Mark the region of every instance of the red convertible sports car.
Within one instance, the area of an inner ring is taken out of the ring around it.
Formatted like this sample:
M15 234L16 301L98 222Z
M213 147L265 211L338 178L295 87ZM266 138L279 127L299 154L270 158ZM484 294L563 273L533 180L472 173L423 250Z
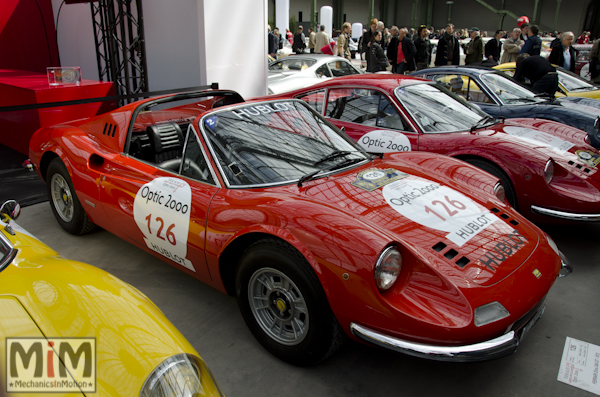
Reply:
M425 151L443 154L466 161L492 174L501 180L510 204L531 220L538 222L585 221L600 221L600 153L599 124L596 120L595 130L589 133L549 120L520 118L497 120L440 85L408 76L371 74L341 77L281 96L303 99L320 114L329 118L336 126L345 128L346 133L369 152Z
M512 352L543 313L545 297L558 275L571 271L552 239L507 205L498 179L462 161L428 153L411 152L372 156L300 100L293 99L244 102L235 91L208 91L143 100L99 116L37 131L30 142L30 157L38 173L47 183L51 206L60 225L72 234L84 233L98 225L223 292L236 296L244 319L259 342L274 355L296 365L311 365L329 356L347 336L409 354L441 360L483 360Z

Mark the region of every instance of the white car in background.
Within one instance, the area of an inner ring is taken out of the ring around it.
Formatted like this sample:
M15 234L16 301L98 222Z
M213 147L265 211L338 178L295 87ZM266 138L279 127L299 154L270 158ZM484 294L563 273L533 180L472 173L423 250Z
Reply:
M268 69L268 94L277 94L307 87L334 77L364 73L355 67L351 62L344 58L337 56L318 54L296 54L270 63Z

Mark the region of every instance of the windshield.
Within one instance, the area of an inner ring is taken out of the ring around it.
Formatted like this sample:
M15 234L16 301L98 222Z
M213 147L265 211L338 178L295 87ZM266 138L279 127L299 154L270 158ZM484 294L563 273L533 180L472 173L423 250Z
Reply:
M468 130L487 115L469 104L463 99L451 93L446 89L439 85L435 84L421 83L423 84L414 84L396 88L395 93L396 96L419 124L424 133L454 132Z
M304 102L297 100L290 101L280 100L242 106L209 114L200 120L200 124L222 173L230 186L237 187L276 185L295 182L310 173L317 172L327 172L343 168L351 163L355 165L372 157L346 136L330 127L325 120L310 109Z
M568 91L586 91L598 89L598 88L576 75L568 71L564 70L558 70L559 82Z
M313 65L317 61L309 59L300 59L292 57L289 57L283 60L270 64L268 68L273 71L299 71L304 70Z
M531 103L544 102L544 99L535 96L535 93L523 87L517 83L502 75L497 73L481 74L481 78L492 92L493 91L501 100L504 104L525 103Z

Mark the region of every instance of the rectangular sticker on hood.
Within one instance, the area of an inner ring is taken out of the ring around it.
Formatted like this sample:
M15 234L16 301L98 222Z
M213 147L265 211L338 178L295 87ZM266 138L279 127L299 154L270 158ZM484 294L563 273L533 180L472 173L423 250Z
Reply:
M372 169L361 171L357 176L356 181L351 182L351 185L370 192L386 185L404 178L409 175L405 173L391 168L389 169Z
M508 134L522 139L537 146L543 146L562 154L570 150L575 144L563 140L545 132L529 128L512 126L506 126L502 129Z

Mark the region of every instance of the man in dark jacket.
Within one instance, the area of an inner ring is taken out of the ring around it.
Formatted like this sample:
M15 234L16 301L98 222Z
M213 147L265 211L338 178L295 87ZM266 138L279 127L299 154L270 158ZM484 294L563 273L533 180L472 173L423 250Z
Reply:
M293 40L292 51L296 53L303 53L305 48L306 48L305 40L305 36L303 32L303 27L301 24L298 28Z
M500 39L505 33L501 30L496 30L494 37L485 44L485 58L492 61L498 63L500 59L500 55L502 47L502 43L501 43Z
M416 49L416 53L415 58L417 71L429 67L431 60L431 44L429 38L429 32L426 26L422 26L417 30L418 36L414 43Z
M365 56L367 63L367 72L370 72L371 70L370 64L371 58L370 44L372 40L377 28L378 20L375 18L370 21L370 29L363 34L362 39L362 52L366 54Z
M387 55L389 62L392 67L391 69L394 73L396 62L398 49L398 45L400 41L399 36L399 28L396 26L392 26L390 29L390 34L393 36L388 44Z
M541 38L537 35L539 31L539 27L536 25L531 25L528 34L528 38L523 46L519 52L519 54L527 53L531 56L540 55L541 51L542 43Z
M275 59L277 59L278 41L277 37L274 34L271 30L271 28L268 24L268 54Z
M564 33L561 37L561 41L555 44L548 59L551 64L559 65L565 69L573 72L575 71L576 57L576 51L571 45L574 39L574 34L569 31Z
M414 58L416 54L416 49L414 44L410 37L408 30L406 28L402 28L399 32L399 41L396 54L395 61L395 67L392 71L399 74L404 74L405 72L412 71L416 70L416 64Z
M467 45L465 61L465 65L481 62L483 57L484 51L484 47L482 38L481 38L479 29L477 27L473 27L470 32L471 40Z
M454 25L448 24L446 27L446 31L439 40L437 48L436 58L435 63L436 66L447 65L459 65L460 59L460 46L458 40L453 34L454 30Z
M546 93L553 96L558 89L558 75L555 69L548 60L538 55L534 56L530 56L527 54L521 54L517 57L516 64L516 70L514 76L514 78L518 81L524 82L525 78L529 79L532 90L538 93Z

